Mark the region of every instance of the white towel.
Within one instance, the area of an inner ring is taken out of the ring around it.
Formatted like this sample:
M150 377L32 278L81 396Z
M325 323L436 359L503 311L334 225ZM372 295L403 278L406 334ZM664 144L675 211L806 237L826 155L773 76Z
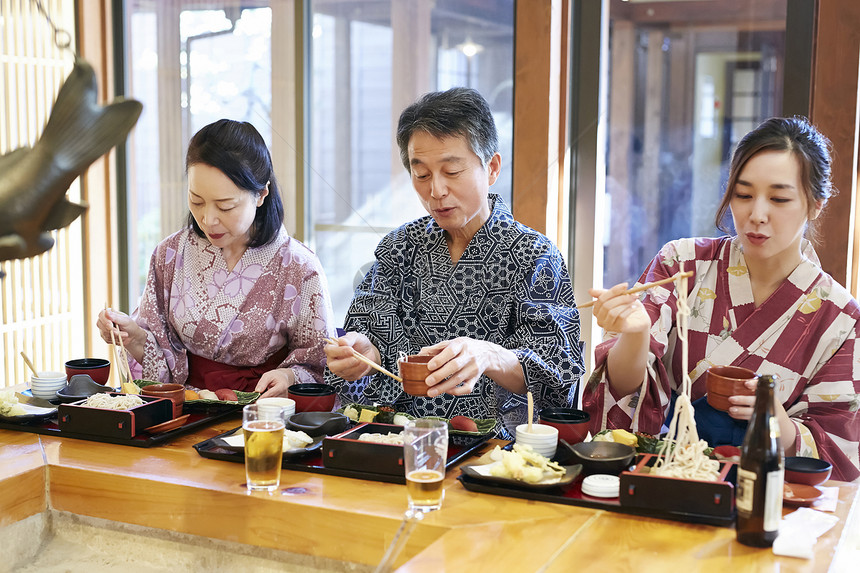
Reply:
M836 516L827 514L808 508L801 508L783 517L778 535L773 545L773 553L777 555L809 559L813 558L813 551L814 545L818 538L835 525L839 520Z

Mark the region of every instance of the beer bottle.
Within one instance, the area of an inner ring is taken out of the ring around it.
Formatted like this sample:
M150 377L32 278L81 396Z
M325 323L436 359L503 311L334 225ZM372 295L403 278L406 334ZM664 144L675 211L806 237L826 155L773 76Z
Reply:
M777 535L782 513L784 470L783 453L780 440L779 424L774 409L775 376L761 374L758 378L754 409L742 444L740 463L737 474L736 508L737 512L736 527L737 540L746 545L761 547L771 547Z

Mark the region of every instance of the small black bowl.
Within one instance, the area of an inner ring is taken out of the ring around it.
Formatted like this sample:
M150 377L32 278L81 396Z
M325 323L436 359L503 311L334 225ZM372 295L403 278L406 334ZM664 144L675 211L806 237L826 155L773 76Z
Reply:
M308 411L318 411L331 412L334 408L337 396L334 386L328 384L318 383L304 383L300 384L295 384L289 387L287 397L295 401L297 413Z
M335 388L329 384L319 383L301 383L292 385L289 387L288 392L293 394L305 396L324 396L332 394L335 392Z
M591 419L589 415L586 411L571 408L561 407L547 407L540 410L539 415L541 419L558 423L565 423L569 424L587 422Z
M572 445L566 444L578 462L583 465L583 473L587 475L596 474L606 474L617 475L626 470L631 466L636 455L635 449L631 446L615 442L592 441L579 443Z
M85 399L97 393L105 393L114 391L114 389L95 382L89 375L83 374L78 374L71 377L67 385L57 391L57 398L63 403L70 403Z
M288 419L288 424L291 429L299 431L303 431L312 437L323 435L331 435L339 433L346 429L349 424L349 418L342 414L335 412L308 411L294 414Z
M816 486L829 479L832 471L832 465L828 462L824 460L810 457L794 456L794 457L789 456L784 459L785 481L792 483Z

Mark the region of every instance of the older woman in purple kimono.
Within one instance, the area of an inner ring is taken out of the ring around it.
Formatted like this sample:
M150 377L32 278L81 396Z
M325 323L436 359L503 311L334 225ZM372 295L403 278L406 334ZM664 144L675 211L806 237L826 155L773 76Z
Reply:
M335 331L331 323L332 311L324 275L317 257L300 242L290 237L283 227L283 208L268 149L258 131L249 123L221 120L202 128L190 141L186 159L189 209L188 226L159 243L152 257L145 292L133 318L111 309L100 312L97 325L105 342L111 342L111 333L122 338L141 378L214 390L221 388L262 392L267 396L284 395L292 383L321 381L325 365L324 339Z
M714 239L683 239L666 244L639 280L644 283L672 276L683 266L696 274L688 281L690 377L698 431L711 445L740 444L753 410L754 396L730 396L728 414L714 410L705 402L705 370L714 365L733 365L779 377L776 392L780 437L785 454L818 457L833 463L835 479L852 480L860 475L860 419L856 414L860 400L860 307L853 297L820 267L813 248L804 237L831 195L829 144L806 120L773 118L743 137L733 156L727 188L717 216L717 225L727 233L722 221L730 210L736 235ZM597 299L593 310L598 322L607 332L608 340L596 348L596 368L584 392L584 406L592 415L592 431L602 428L629 428L653 434L659 433L682 381L681 355L676 326L677 297L675 282L649 290L643 300L624 293L627 284L590 291Z

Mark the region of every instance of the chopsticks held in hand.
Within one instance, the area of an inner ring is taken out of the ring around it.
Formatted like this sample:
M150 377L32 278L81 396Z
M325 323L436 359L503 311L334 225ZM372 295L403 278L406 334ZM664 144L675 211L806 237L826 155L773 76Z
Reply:
M121 382L121 389L124 393L131 394L140 394L140 389L133 381L133 379L128 361L128 355L123 343L121 335L119 338L119 346L121 350L117 352L117 340L111 328L112 351L114 356L114 361L119 369ZM108 306L105 303L105 312Z
M681 278L688 278L694 275L694 271L688 271L686 272L680 272L670 277L660 280L648 283L634 287L625 291L625 294L633 294L658 286L675 281ZM591 301L577 306L576 309L583 309L588 308L594 305L596 301Z
M352 348L350 346L350 349L354 357L374 369L394 379L399 382L403 382L401 377L390 372L381 366L377 364ZM329 337L329 338L324 339L331 344L339 345L337 340Z

